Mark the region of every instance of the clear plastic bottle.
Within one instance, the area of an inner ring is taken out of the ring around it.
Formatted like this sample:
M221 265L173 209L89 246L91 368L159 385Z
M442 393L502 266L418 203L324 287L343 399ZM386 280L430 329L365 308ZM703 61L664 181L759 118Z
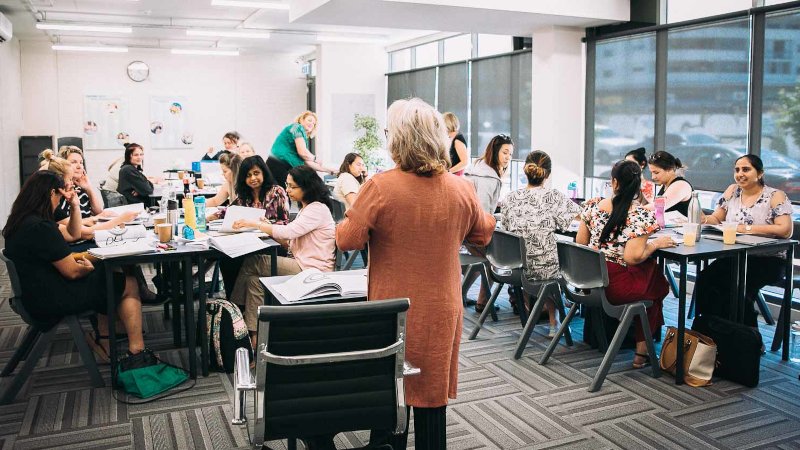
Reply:
M206 201L205 197L201 195L194 196L194 204L196 219L197 230L201 232L206 232Z
M800 322L795 321L791 326L790 339L790 361L796 363L800 363Z

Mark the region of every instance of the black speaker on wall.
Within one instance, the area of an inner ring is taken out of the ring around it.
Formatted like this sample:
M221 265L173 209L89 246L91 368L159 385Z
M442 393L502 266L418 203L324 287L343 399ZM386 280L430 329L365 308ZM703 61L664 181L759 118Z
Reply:
M59 137L57 140L57 147L60 148L63 146L75 146L83 150L83 141L81 137Z
M21 136L19 142L20 183L22 185L27 178L39 168L38 156L44 149L53 148L53 136Z

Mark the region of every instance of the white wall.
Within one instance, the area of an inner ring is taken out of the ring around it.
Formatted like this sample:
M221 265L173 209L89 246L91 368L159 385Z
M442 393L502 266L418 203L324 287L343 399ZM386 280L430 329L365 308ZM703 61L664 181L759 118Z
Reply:
M317 153L328 166L338 168L346 153L353 151L352 144L356 136L353 130L353 113L358 112L376 117L381 128L385 127L386 105L386 85L387 53L380 45L366 44L326 43L319 46L317 53L318 70L316 80L316 98L320 127L317 139Z
M20 55L20 46L16 38L4 43L0 43L0 160L4 161L0 167L0 177L3 181L0 185L0 228L4 227L12 204L19 190L19 173L18 140L23 127L22 112Z
M21 59L24 135L82 136L84 95L108 94L126 96L130 104L131 140L145 146L145 172L156 175L177 159L183 160L187 166L192 161L198 160L209 146L221 148L222 134L235 129L248 141L253 143L258 154L266 157L275 137L306 105L306 84L293 55L281 53L231 57L173 55L162 51L134 50L127 54L67 52L53 52L49 43L21 42ZM185 95L189 102L188 109L194 129L194 149L150 149L149 114L150 96L165 95ZM124 153L121 148L88 151L86 156L89 173L95 185L102 179L109 163ZM126 67L133 60L145 61L150 67L150 78L142 83L136 83L127 78Z
M543 27L532 32L532 126L531 130L532 148L545 151L550 155L553 162L551 181L553 187L565 192L570 181L578 181L579 189L582 189L584 146L585 51L581 39L584 35L584 31L580 29L553 27Z

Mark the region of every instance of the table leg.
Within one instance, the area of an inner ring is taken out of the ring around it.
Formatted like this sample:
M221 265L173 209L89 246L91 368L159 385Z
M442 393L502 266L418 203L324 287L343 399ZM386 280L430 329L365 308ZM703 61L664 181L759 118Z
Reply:
M271 276L277 276L278 274L277 264L278 252L278 247L276 246L270 248L271 268Z
M737 294L738 318L738 322L744 323L745 317L746 303L748 300L746 294L747 255L746 252L738 254L738 272L737 276L738 280Z
M108 333L111 367L112 390L116 388L116 362L118 357L117 352L116 329L116 299L114 298L113 269L111 262L105 261L103 265L105 273L106 280L107 311Z
M679 302L678 309L677 350L676 372L675 383L679 385L684 383L684 348L682 344L684 340L686 315L685 311L686 307L687 285L687 271L688 261L685 259L681 259L680 264L679 294L678 298ZM653 364L659 363L654 360Z
M172 317L173 335L173 343L175 347L180 347L182 339L181 338L180 315L180 306L181 301L180 297L179 280L178 274L180 269L180 262L172 262L168 264L170 268L171 286ZM188 285L184 285L184 290L188 289L190 292L192 288L191 279Z
M787 249L786 262L786 280L782 305L781 310L783 318L782 343L782 360L788 361L789 357L790 328L791 326L791 312L793 285L793 271L794 245L789 245Z
M207 269L206 260L204 257L200 256L197 261L198 265L199 283L199 300L198 304L199 318L198 317L199 340L201 355L201 371L204 377L209 376L209 364L207 331L205 318L207 301L206 297L205 280L205 273Z
M190 376L193 380L197 378L196 341L196 334L193 305L194 301L193 296L192 269L192 257L188 255L183 262L184 268L184 308L186 332L186 337L188 349L189 367ZM202 278L203 274L198 274Z

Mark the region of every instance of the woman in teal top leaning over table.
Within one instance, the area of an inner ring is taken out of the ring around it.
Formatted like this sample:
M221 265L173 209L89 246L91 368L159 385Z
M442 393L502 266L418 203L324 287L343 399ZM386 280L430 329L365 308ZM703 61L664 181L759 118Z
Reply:
M271 155L267 161L267 165L280 186L285 188L287 174L290 169L302 165L307 165L317 171L335 174L336 170L324 166L315 160L316 156L309 151L309 143L311 138L315 137L317 128L317 115L311 111L305 111L296 118L294 122L286 126L275 139L271 149Z

